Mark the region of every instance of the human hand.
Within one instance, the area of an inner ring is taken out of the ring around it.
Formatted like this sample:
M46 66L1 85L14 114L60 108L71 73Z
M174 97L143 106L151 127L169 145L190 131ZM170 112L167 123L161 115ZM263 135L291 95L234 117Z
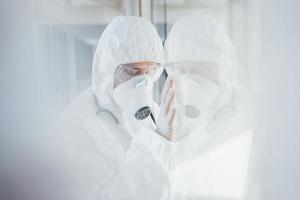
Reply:
M162 91L160 105L160 114L157 121L157 133L164 137L168 140L170 141L174 141L175 135L175 131L174 122L176 111L174 104L175 106L175 86L174 81L172 78L168 78L165 83L164 87Z

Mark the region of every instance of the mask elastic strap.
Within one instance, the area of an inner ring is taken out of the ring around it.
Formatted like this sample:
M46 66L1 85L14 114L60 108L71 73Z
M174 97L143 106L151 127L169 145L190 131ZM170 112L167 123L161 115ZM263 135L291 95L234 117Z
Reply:
M151 111L150 115L154 123L155 125L156 123L153 113Z
M97 115L98 115L102 112L106 112L107 113L113 118L116 123L116 124L120 124L119 120L117 118L111 111L107 109L102 107L100 104L98 99L94 93L93 96L97 109L96 114Z

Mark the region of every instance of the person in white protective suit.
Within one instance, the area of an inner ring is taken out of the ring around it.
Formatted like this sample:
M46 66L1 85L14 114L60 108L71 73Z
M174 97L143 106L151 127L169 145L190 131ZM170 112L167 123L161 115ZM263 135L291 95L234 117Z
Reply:
M80 94L71 104L60 119L57 127L60 133L58 149L62 152L62 159L69 171L73 186L71 193L75 193L71 199L103 199L107 200L130 199L172 199L172 178L169 171L179 164L194 158L201 153L206 145L226 135L218 131L228 129L228 123L239 119L232 100L234 84L228 76L234 65L233 49L226 35L211 21L206 22L206 18L199 21L191 21L183 19L175 23L167 39L165 47L169 64L168 71L170 76L163 89L159 106L153 101L152 92L153 82L158 79L162 71L161 64L164 64L164 50L160 39L153 25L144 19L136 17L118 17L109 24L101 36L95 53L93 65L93 80L92 87ZM183 63L188 63L192 66L199 61L205 66L213 66L214 71L199 69L205 77L199 78L191 71L182 77L173 66ZM205 86L199 87L189 83L199 79ZM177 81L180 77L182 90L177 89ZM199 103L198 99L202 100L202 93L209 96ZM198 118L198 113L206 113ZM211 136L211 132L221 137ZM178 91L182 92L180 101ZM206 130L211 124L210 132ZM189 115L184 114L189 109ZM195 107L200 109L194 112ZM207 79L212 80L208 84ZM209 118L211 112L213 117Z
M202 153L235 135L251 129L252 125L251 95L244 89L238 86L236 82L236 57L234 48L229 38L223 29L212 16L204 12L197 15L185 16L176 21L172 27L165 43L165 48L167 60L167 69L168 76L166 84L173 81L174 85L172 90L176 97L172 99L171 106L175 108L176 113L174 123L170 125L172 131L166 131L169 138L173 139L172 150L172 155L169 163L172 169L181 164L198 156Z
M168 140L157 133L155 124L159 114L159 107L153 100L153 83L162 74L164 59L164 51L162 43L153 25L146 20L138 17L117 17L105 29L100 39L94 56L92 82L92 87L77 96L72 103L63 114L58 123L57 128L61 134L59 138L61 144L62 159L67 168L71 169L68 173L72 184L71 193L74 193L72 199L134 200L147 199L169 199L169 191L168 158L169 151L167 147Z

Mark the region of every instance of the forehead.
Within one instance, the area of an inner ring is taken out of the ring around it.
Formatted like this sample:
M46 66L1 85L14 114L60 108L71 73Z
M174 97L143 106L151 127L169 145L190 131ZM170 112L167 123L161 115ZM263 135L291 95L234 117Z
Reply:
M157 65L158 65L158 63L149 61L145 61L143 62L137 62L124 64L123 66L133 68L144 68L151 67Z

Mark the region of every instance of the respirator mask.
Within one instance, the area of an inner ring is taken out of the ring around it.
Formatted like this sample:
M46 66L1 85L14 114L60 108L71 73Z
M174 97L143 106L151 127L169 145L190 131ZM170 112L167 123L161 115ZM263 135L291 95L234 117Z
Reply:
M173 77L175 82L176 92L176 126L176 132L179 138L184 136L190 133L195 130L199 127L203 127L207 125L208 121L208 114L210 107L215 101L219 94L219 87L217 81L216 67L215 69L213 63L192 63L187 62L183 63L179 63L168 65L168 74Z
M159 64L155 63L149 63L133 63L124 65L120 65L117 69L115 73L113 94L113 98L115 102L120 108L124 117L129 120L133 131L137 131L141 128L146 127L153 129L155 128L154 118L153 113L154 106L153 95L153 88L154 82L160 75L163 70Z

